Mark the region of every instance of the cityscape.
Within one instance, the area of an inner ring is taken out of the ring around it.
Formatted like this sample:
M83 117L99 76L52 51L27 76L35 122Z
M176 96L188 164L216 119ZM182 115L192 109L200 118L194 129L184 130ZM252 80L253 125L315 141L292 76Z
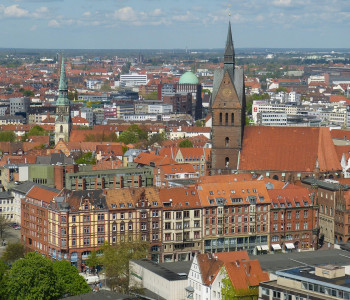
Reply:
M180 10L165 2L161 9L158 2L135 0L128 6L122 3L112 3L109 11L104 7L78 0L70 8L67 1L23 1L14 4L8 1L0 5L0 24L5 25L0 55L0 299L153 299L180 300L255 299L259 300L350 299L350 45L339 38L347 24L350 5L341 0L322 0L319 18L310 20L317 13L308 1L275 0L241 4L235 2L218 4L194 1L192 5L179 1L185 7ZM280 24L274 39L270 36L276 29L266 32L266 26ZM300 21L292 28L284 23L285 17ZM23 26L20 40L18 28L11 27L16 20ZM119 38L105 39L112 31L120 32ZM323 42L330 29L337 33ZM329 22L329 30L321 25L322 20ZM322 11L328 10L337 22ZM255 13L252 24L247 20ZM271 8L262 8L268 1ZM90 39L84 35L90 29ZM296 15L306 17L302 22Z

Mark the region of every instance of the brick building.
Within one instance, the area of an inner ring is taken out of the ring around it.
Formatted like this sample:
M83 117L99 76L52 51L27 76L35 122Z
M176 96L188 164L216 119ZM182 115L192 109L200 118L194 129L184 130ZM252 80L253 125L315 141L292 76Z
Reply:
M49 219L49 207L52 199L58 195L59 190L54 189L42 186L33 186L30 191L26 194L25 198L21 198L21 240L27 251L36 251L47 256L49 253L49 237L50 233L48 217Z
M318 207L313 196L307 188L288 188L269 190L268 193L271 200L270 217L270 242L271 250L276 252L281 250L290 251L294 249L308 249L312 248L317 249L318 239Z

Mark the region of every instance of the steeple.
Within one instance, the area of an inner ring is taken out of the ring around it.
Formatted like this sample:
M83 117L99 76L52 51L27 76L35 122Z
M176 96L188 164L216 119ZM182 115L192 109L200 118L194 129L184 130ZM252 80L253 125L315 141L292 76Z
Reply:
M68 85L65 70L64 59L63 55L62 57L61 68L59 86L59 96L57 100L56 105L69 105L68 92Z
M224 68L226 69L233 68L234 70L235 64L235 55L232 37L231 27L231 23L229 21L229 24L227 38L224 56Z

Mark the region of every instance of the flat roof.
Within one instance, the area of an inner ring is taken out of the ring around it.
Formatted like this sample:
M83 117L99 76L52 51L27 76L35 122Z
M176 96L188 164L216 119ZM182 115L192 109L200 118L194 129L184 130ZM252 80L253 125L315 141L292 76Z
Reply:
M168 263L162 263L158 264L150 260L146 259L142 259L138 260L133 260L133 262L146 269L160 276L169 281L183 280L187 280L188 275L190 267L192 262L191 261L187 261Z
M334 278L328 278L320 276L315 275L315 267L309 267L305 266L303 267L299 267L291 269L279 271L277 275L289 278L300 280L305 279L305 281L309 281L311 279L312 284L313 283L317 282L326 283L336 286L348 288L349 290L350 286L350 276L348 275L343 276Z
M298 267L310 265L311 266L325 265L329 264L334 265L350 265L350 253L347 251L335 249L330 249L328 250L307 251L303 252L279 253L272 254L256 255L249 255L250 259L255 259L259 260L261 266L264 271L273 272L280 270L288 269Z

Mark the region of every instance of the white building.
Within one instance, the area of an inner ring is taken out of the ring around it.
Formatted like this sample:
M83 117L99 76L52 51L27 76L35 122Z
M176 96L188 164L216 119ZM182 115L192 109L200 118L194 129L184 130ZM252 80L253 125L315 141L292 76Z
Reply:
M130 277L129 286L141 287L152 292L163 299L172 300L186 300L186 291L185 289L188 284L188 270L189 262L163 263L158 264L146 259L134 260L130 261ZM182 272L178 272L180 268ZM153 297L152 299L157 299Z
M133 74L125 74L120 76L120 81L127 86L133 86L146 85L148 82L147 75L143 75L135 73L131 73Z

